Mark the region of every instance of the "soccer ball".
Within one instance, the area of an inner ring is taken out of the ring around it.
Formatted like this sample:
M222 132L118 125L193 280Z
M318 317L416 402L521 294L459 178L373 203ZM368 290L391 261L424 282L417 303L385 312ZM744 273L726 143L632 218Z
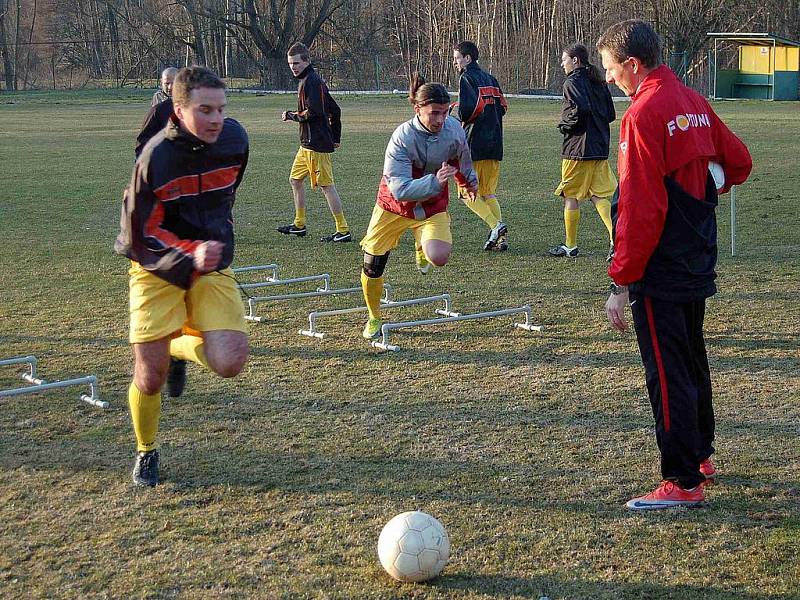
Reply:
M725 183L725 174L723 169L721 165L715 162L711 161L708 164L708 169L712 176L714 180L717 191L723 188Z
M383 567L392 578L405 582L420 582L435 578L441 571L449 560L450 544L448 535L440 521L428 514L420 511L409 511L397 515L384 526L378 541L378 556Z

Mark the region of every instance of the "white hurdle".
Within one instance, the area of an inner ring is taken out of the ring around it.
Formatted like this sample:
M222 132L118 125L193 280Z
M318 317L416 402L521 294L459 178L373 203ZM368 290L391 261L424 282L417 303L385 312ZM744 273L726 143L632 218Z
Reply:
M460 321L497 317L523 313L525 317L525 323L514 322L513 327L531 331L541 331L543 326L531 324L532 310L529 304L521 307L505 309L440 318L414 321L398 322L392 322L383 324L381 329L382 339L378 341L373 341L371 345L382 350L399 351L400 347L389 343L390 332L398 329L429 325L435 325Z
M438 295L412 299L401 301L393 301L387 298L381 299L381 309L403 307L438 302L443 302L443 308L435 310L435 313L443 316L452 317L460 316L460 313L451 311L451 298L449 294L442 294ZM300 329L299 334L323 340L326 334L316 328L318 320L323 317L361 312L368 310L366 306L360 306L356 307L312 312L308 314L309 325L308 329Z
M22 379L34 385L18 388L0 390L0 397L7 397L30 393L36 393L52 389L78 385L90 385L90 394L81 394L80 399L98 408L106 409L110 406L108 402L100 400L96 393L97 379L94 375L59 381L49 382L36 376L37 360L35 356L30 355L8 359L0 360L0 366L6 366L18 364L27 364L30 372L21 374Z

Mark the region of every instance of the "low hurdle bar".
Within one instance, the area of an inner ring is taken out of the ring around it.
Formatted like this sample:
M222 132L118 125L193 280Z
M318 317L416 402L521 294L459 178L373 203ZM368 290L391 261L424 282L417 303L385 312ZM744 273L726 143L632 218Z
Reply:
M319 288L315 291L292 293L279 295L248 297L248 314L244 316L246 320L258 322L265 320L255 314L256 308L256 304L262 302L289 300L301 298L320 297L352 294L362 292L362 287L358 287L342 288L337 289L331 288ZM391 300L392 287L388 284L384 284L384 295L381 302L387 302Z
M0 390L0 397L8 397L30 393L38 393L47 390L71 386L88 384L90 388L90 394L81 394L80 399L98 408L107 409L110 403L100 400L96 393L97 379L94 375L60 381L50 382L36 377L37 360L35 356L30 355L22 357L0 360L0 366L5 366L19 364L28 364L30 371L21 375L22 379L34 385L24 387Z
M442 301L444 304L443 308L435 310L435 313L445 316L450 317L460 316L460 313L451 311L451 298L449 294L442 294L438 295L412 299L401 301L394 301L386 299L381 299L381 308L395 308ZM323 317L360 312L369 310L365 305L356 307L332 310L318 311L311 312L308 316L309 322L309 329L300 329L299 334L323 340L326 334L316 329L317 320Z
M371 345L382 350L399 351L400 347L389 343L389 336L391 331L399 329L419 326L443 324L452 322L497 317L522 313L525 314L525 323L513 323L514 327L523 329L529 331L541 331L543 326L531 324L532 314L532 310L529 304L521 307L505 309L441 318L415 321L397 322L384 323L381 329L382 341L373 341Z

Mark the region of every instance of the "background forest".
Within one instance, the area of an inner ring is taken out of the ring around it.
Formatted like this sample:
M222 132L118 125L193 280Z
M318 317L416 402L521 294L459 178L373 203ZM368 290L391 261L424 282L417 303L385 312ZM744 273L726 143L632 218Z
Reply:
M769 32L793 39L800 37L800 0L545 0L0 0L0 89L9 90L152 85L162 67L204 63L228 79L233 87L292 88L284 51L297 39L312 47L314 59L333 89L405 89L409 72L418 69L430 79L452 83L451 47L461 39L474 39L481 51L481 64L495 74L508 92L558 89L564 74L559 69L560 49L577 40L591 48L602 31L614 21L635 17L651 21L665 40L664 60L698 89L705 91L709 50L707 31ZM733 52L722 61L736 59Z

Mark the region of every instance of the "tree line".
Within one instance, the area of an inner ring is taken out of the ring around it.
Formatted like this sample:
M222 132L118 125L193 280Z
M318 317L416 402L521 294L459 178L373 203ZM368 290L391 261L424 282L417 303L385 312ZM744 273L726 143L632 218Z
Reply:
M478 43L481 64L497 76L506 91L557 90L564 76L559 67L561 49L578 40L591 49L606 26L629 17L651 21L664 40L664 59L698 89L707 82L708 54L707 31L768 32L797 40L800 29L800 0L274 0L0 0L0 84L3 90L76 88L89 85L150 85L164 66L207 65L236 85L285 90L293 86L285 61L285 50L297 40L311 47L313 58L333 89L405 89L410 73L417 70L429 79L454 84L455 76L451 66L452 45L466 38ZM724 60L735 61L733 51Z

